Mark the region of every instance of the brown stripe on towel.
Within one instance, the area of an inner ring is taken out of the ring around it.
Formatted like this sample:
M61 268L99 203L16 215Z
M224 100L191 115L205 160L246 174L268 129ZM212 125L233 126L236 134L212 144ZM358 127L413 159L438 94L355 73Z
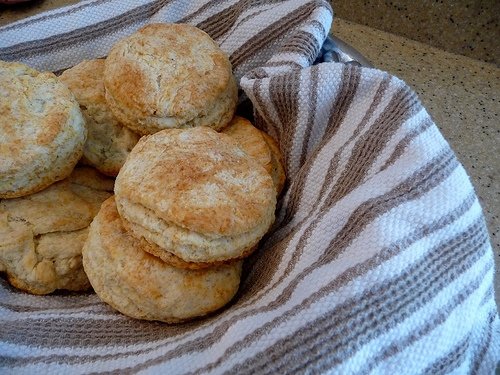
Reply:
M321 46L313 35L308 32L299 30L292 37L280 50L280 53L299 53L307 58L308 65L312 64L318 55Z
M455 369L461 365L465 360L467 356L466 352L469 346L470 342L470 333L462 340L446 355L442 357L437 360L427 368L426 368L422 374L431 375L443 375L451 373Z
M228 32L224 34L218 39L217 40L221 43L222 43L231 37L238 29L241 26L245 23L261 15L265 16L267 12L279 6L279 5L283 3L281 1L277 2L276 2L274 6L270 8L264 8L260 10L256 11L255 11L249 15L239 19L233 26L231 32Z
M260 374L289 372L300 373L307 367L321 372L330 366L329 362L333 356L339 356L339 351L346 356L341 359L346 360L353 351L349 351L349 343L354 342L360 345L353 336L353 331L336 332L336 324L342 316L330 311L319 319L278 341L264 351L236 366L231 369L234 373L243 374L251 372L256 372ZM474 291L480 281L469 286L456 298L446 306L449 314L462 301L466 299L468 291ZM442 312L434 321L426 323L425 333L429 332L446 319L447 315ZM355 322L351 320L346 324L362 336L366 331L367 327L363 323ZM406 349L420 334L424 334L424 330L410 333L408 342L401 342ZM358 373L365 373L376 365L377 358L363 358L370 369L360 369ZM307 358L307 362L301 361L302 365L297 366L297 362L293 358ZM395 343L390 347L396 352L402 348ZM392 322L386 321L386 325L391 327ZM335 332L335 337L330 337L331 332ZM362 338L368 343L368 337ZM338 344L341 339L343 344ZM366 328L363 333L362 328ZM389 349L387 353L392 353ZM343 336L344 332L347 336Z
M403 271L402 275L394 279L375 286L360 297L354 297L323 316L308 323L299 330L290 334L270 347L266 348L265 353L270 353L275 361L264 358L261 362L262 367L268 366L273 373L299 373L324 355L329 362L336 362L341 359L346 359L345 354L361 345L408 316L414 312L459 275L446 265L451 261L457 263L463 268L468 267L483 254L478 250L485 237L484 228L480 223L470 228L473 237L461 236L451 239L452 243L445 242L433 252L433 256ZM252 344L260 335L264 334L297 313L290 310L279 317L257 329L224 352L219 361ZM304 310L308 306L334 291L329 283L329 288L322 288L323 293L316 295L313 301L301 302L299 310ZM436 282L429 289L429 283L412 283L414 274L430 276ZM259 367L255 357L249 363L251 370L260 373L264 370ZM311 362L301 361L301 365L294 367L294 358L305 358ZM461 263L454 258L456 249L462 250ZM213 370L217 366L218 360L203 368L207 371ZM284 368L276 368L274 362L283 359ZM402 288L408 289L406 293L393 293ZM465 255L472 255L476 258L471 260ZM416 294L421 299L412 299ZM344 322L339 327L338 322ZM236 373L242 373L239 368ZM326 369L317 369L321 372Z
M482 363L486 354L490 348L493 332L494 327L493 326L495 319L498 319L495 303L493 301L493 307L489 314L488 318L487 333L481 337L484 339L480 343L479 348L480 348L477 354L474 359L471 369L471 374L478 374Z
M100 301L98 302L84 303L63 305L55 307L55 306L50 308L46 307L19 305L8 303L0 302L0 307L10 311L19 313L28 312L46 312L54 310L61 311L78 309L92 307L102 307L103 303Z
M373 198L362 204L352 213L345 224L330 243L327 249L327 252L322 255L318 261L308 267L301 273L300 278L298 277L286 287L286 291L292 288L302 279L314 269L332 261L366 226L378 217L396 206L420 197L436 186L449 176L457 166L456 158L453 157L451 151L447 150L436 158L431 163L389 192L377 198ZM281 283L287 275L291 273L292 267L294 267L289 264L295 265L303 252L311 233L306 230L299 240L300 244L295 247L292 258L283 275L273 285L271 289ZM251 283L259 289L259 280L252 280ZM320 223L320 219L315 219L313 224L317 225ZM324 209L318 216L323 218L324 214ZM335 253L328 251L328 249L335 250ZM405 195L409 190L411 194Z
M485 293L480 303L479 302L479 307L482 307L487 303L491 302L494 298L494 289L493 285L490 285L488 289Z
M208 13L208 11L220 5L222 1L218 0L210 0L212 1L208 1L199 8L191 13L185 16L178 21L180 23L193 23L190 21L197 17L204 13Z
M347 112L356 95L361 79L361 69L358 68L352 65L345 65L343 69L341 81L342 83L342 90L340 95L336 96L330 111L327 124L327 128L325 133L324 138L329 138L335 135L344 119Z
M265 28L261 31L254 35L250 41L231 54L230 59L233 66L238 66L242 61L247 59L254 54L265 45L269 44L274 40L278 38L292 28L300 24L309 17L311 12L315 9L317 9L317 5L313 3L308 3L296 9L276 22ZM326 5L322 5L329 9L331 9Z
M151 3L141 6L110 19L65 33L43 39L23 43L10 47L0 48L0 58L9 61L23 59L46 53L48 53L85 41L96 39L100 36L114 32L132 24L145 20L149 18L168 2L168 0L158 0Z
M458 295L456 295L444 306L437 312L428 318L424 325L418 327L413 331L407 334L403 337L392 343L388 346L375 357L365 364L367 365L360 370L359 373L368 373L374 369L379 364L400 353L407 348L413 346L418 341L423 339L437 329L444 324L451 314L478 289L484 278L480 276L476 278L465 286ZM489 269L491 268L491 263Z
M261 80L255 80L253 83L253 93L255 101L254 106L254 116L256 119L256 126L266 131L266 129L258 125L259 118L261 118L263 123L272 124L277 132L281 134L282 132L281 124L277 124L274 122L268 108L267 99L264 93L264 89L268 86L264 86Z
M395 95L379 117L371 127L369 132L365 132L357 141L347 163L329 196L330 205L341 199L347 195L367 177L367 172L384 149L389 140L398 129L397 125L401 124L416 113L421 107L416 95L407 88L403 86Z
M321 140L314 140L319 144L313 154L309 156L307 165L302 167L306 172L315 162L322 147L330 142L336 133L347 112L348 105L352 103L353 95L347 99L344 96L355 93L360 81L360 70L354 70L348 65L342 67L342 78L341 85L330 108L330 115L326 127L326 131ZM306 178L305 173L299 177L290 187L290 199L287 205L285 215L281 224L283 226L289 223L297 211L303 192ZM331 180L332 176L326 176L319 193L320 195L325 192L328 185ZM295 175L295 171L286 171ZM329 171L333 168L329 167ZM296 171L301 174L301 171ZM319 200L316 204L318 206Z
M305 129L302 141L302 146L300 150L300 154L299 165L302 166L305 164L307 157L308 153L308 149L309 143L315 122L316 115L317 111L318 95L318 71L319 67L315 66L310 68L311 83L308 85L310 104L307 109L308 113L308 118L305 124Z
M27 26L31 25L51 19L61 18L69 14L72 14L81 10L90 8L94 8L100 5L113 1L114 0L94 0L94 1L82 4L78 4L71 8L64 11L61 11L55 14L49 14L35 18L29 18L24 21L18 21L11 25L7 25L1 28L1 31L9 31L24 28Z
M214 39L219 39L229 32L230 29L237 25L237 22L242 13L252 8L257 8L263 5L282 3L282 0L255 0L253 1L247 1L239 2L211 16L198 24L197 26L209 34ZM220 22L222 18L225 22ZM251 35L247 38L250 39Z
M433 257L426 258L403 271L400 276L392 280L385 281L364 292L360 297L356 296L319 318L304 325L300 330L291 333L270 347L261 354L269 353L275 361L264 358L259 363L255 357L248 361L251 369L260 373L270 371L277 373L286 372L300 373L306 367L315 368L321 372L342 360L349 358L349 352L353 352L378 334L385 333L390 328L416 311L460 275L447 266L449 262L458 264L460 269L468 269L484 252L477 251L485 240L484 227L480 221L468 229L471 237L459 236L441 244L433 253ZM418 283L413 282L413 275L431 276L427 282ZM295 367L294 358L308 358ZM456 259L455 250L461 250L461 261ZM245 340L246 345L251 345L248 336ZM275 362L281 363L285 368L277 367ZM283 315L277 323L285 321ZM401 293L394 293L398 290L406 290ZM267 326L267 332L274 326ZM324 369L318 366L328 364ZM475 259L468 258L472 253ZM339 327L338 322L344 323ZM415 300L413 296L420 296ZM318 295L316 300L322 298ZM239 368L236 372L241 373ZM434 283L430 283L431 278Z
M282 151L284 161L286 166L287 173L294 173L290 170L288 161L293 157L292 152L295 131L291 127L297 124L298 118L298 111L300 83L300 74L297 70L286 75L275 76L270 79L270 102L268 105L274 109L278 116L280 124L281 134L279 141L279 146ZM284 95L285 91L288 94Z
M401 157L406 150L410 143L417 138L428 129L433 125L433 123L430 117L426 117L423 121L419 123L417 127L409 132L396 146L393 152L381 168L380 171L384 170L390 166Z
M107 306L110 314L120 318L112 321L113 329L109 329L109 321L92 318L59 318L61 317L28 320L30 324L26 325L23 321L5 322L0 325L3 341L11 343L49 348L66 347L74 347L91 348L98 345L108 346L116 344L117 340L123 345L128 345L153 342L166 337L173 338L188 332L199 323L193 322L180 325L167 325L155 322L139 321L122 316ZM35 331L38 335L32 335Z

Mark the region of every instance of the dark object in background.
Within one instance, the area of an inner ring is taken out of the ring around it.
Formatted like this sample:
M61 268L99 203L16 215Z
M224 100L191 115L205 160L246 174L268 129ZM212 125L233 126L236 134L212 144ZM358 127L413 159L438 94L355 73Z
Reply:
M0 4L7 4L5 5L21 3L32 1L33 0L0 0Z

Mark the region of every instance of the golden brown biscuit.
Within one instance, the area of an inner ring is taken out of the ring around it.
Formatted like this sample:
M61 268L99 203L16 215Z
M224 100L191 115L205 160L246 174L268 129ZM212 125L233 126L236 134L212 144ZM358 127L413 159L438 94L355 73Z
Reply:
M282 192L286 179L286 175L284 167L284 163L282 154L276 141L270 136L266 132L261 132L267 144L271 151L271 175L276 188L277 194L278 195Z
M141 139L129 156L117 178L115 186L116 201L120 215L137 239L142 237L188 262L215 262L238 258L255 246L273 222L276 199L272 178L258 162L241 150L237 143L228 136L205 127L189 129L177 129L165 130Z
M30 194L41 190L53 183L67 177L71 172L82 154L87 132L82 114L74 97L67 87L59 82L54 74L47 72L41 73L22 64L0 61L0 198L14 198Z
M272 176L276 189L277 195L279 195L284 185L285 179L285 174L283 166L281 153L277 144L269 135L253 126L249 120L238 116L235 116L227 127L221 131L228 135L238 142L241 148L249 155L255 158L268 172Z
M198 126L207 126L217 129L224 127L232 118L237 103L237 87L228 58L215 42L204 32L193 26L182 24L150 24L128 37L121 40L113 46L106 60L104 74L107 100L110 108L118 120L138 134L151 134L166 128L186 128Z
M90 168L84 167L75 169L69 178L54 184L40 192L21 198L0 200L0 271L6 272L9 282L16 287L34 294L47 294L59 289L63 289L75 291L89 289L89 284L81 263L81 250L87 235L89 225L98 211L102 202L109 197L113 188L113 181Z
M102 204L101 209L91 225L89 235L83 249L83 264L89 279L95 291L101 299L122 313L136 319L155 320L173 323L205 315L220 308L232 299L238 289L241 273L241 261L203 270L187 270L173 267L143 250L141 242L130 235L123 227L112 196Z
M105 92L103 80L105 62L102 58L84 61L70 69L66 70L59 78L74 94L84 115L88 130L88 136L84 148L82 161L86 164L93 166L103 173L110 176L116 176L130 151L135 145L139 139L138 135L120 124L114 117L109 109L105 99Z
M186 261L172 253L160 247L154 243L151 243L144 239L144 237L138 238L135 237L140 244L143 250L159 258L166 263L177 268L196 270L199 270L227 264L231 264L250 255L254 251L257 249L257 245L245 251L242 255L237 258L223 261L207 262L190 262ZM128 222L122 219L122 224L125 229L132 233Z

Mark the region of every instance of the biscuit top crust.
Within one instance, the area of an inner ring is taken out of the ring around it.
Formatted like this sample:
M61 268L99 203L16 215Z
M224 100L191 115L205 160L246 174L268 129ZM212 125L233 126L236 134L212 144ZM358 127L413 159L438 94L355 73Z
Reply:
M59 78L74 94L84 115L88 129L88 137L84 149L82 162L94 166L101 172L111 176L116 176L130 150L137 143L139 136L121 124L114 116L109 108L105 98L104 77L104 59L95 59L91 60L85 60L73 67L63 72Z
M190 121L216 104L222 93L226 91L232 76L231 65L228 58L214 41L207 34L196 27L184 24L151 24L142 28L137 32L115 44L106 59L105 78L105 87L115 102L135 113L140 113L145 117L177 117Z
M104 111L108 112L103 78L105 63L105 59L94 59L92 60L85 60L73 67L63 72L59 78L73 93L81 106L87 107L92 106L100 106Z
M235 116L227 127L222 130L223 133L228 135L238 142L241 148L249 155L256 159L261 165L265 167L270 164L272 160L271 151L267 144L261 131L252 125L250 121L244 118L237 116Z
M272 178L260 164L240 149L235 141L228 136L206 127L200 127L189 129L167 129L141 139L132 151L117 178L115 185L116 196L126 207L126 201L141 205L166 222L193 231L207 235L224 236L240 235L249 231L274 214L276 199Z
M56 76L49 72L39 72L23 64L0 61L0 174L11 174L21 170L39 161L41 154L45 159L47 154L51 152L58 153L54 149L61 140L61 136L74 142L85 139L84 123L78 105L73 95L66 86L59 82Z

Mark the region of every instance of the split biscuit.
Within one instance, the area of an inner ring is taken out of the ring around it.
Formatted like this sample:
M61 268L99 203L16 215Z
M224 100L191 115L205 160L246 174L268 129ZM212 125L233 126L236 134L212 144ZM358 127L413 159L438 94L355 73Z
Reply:
M283 189L286 177L283 165L283 158L279 148L275 140L267 134L253 126L251 122L243 117L235 116L228 126L221 131L228 135L238 142L241 148L250 156L256 159L266 170L272 176L277 195L279 195Z
M218 130L227 125L233 116L237 101L237 86L228 57L206 33L196 27L184 24L149 24L130 36L119 41L113 46L106 59L104 77L107 101L112 112L120 122L141 135L152 134L163 129L172 128L187 128L199 126L208 126Z
M35 294L47 294L59 289L74 291L87 290L90 286L82 267L81 250L86 239L89 225L99 210L101 203L110 196L113 189L113 180L88 167L76 168L69 177L35 194L15 199L0 200L0 272L6 272L8 281L14 286L27 292Z
M215 267L221 265L234 263L236 259L210 262L196 262L186 261L172 253L160 247L154 243L146 241L142 236L138 241L143 249L149 253L159 258L164 262L174 267L183 269L198 270ZM238 259L244 258L248 256L257 249L257 244L255 246L245 251ZM126 221L122 220L122 224L125 229L131 233L130 224Z
M67 87L58 81L57 77L49 72L39 72L19 63L0 61L0 198L15 198L34 193L43 189L55 182L67 178L82 155L87 132L82 114L73 95Z
M92 165L102 173L111 176L116 176L130 151L135 145L139 139L139 135L119 123L114 117L109 108L105 99L105 92L103 80L105 59L84 60L77 65L63 72L59 78L74 94L79 104L85 119L88 130L88 136L84 147L82 160L84 164Z
M83 262L84 268L95 291L102 300L124 314L137 319L154 320L174 323L205 315L220 308L232 299L239 286L242 262L238 261L230 264L203 270L187 270L173 267L147 252L147 243L139 241L128 233L122 225L113 196L103 203L101 209L91 225L88 238L83 249Z
M187 262L212 263L245 257L273 224L276 201L276 195L272 178L256 160L246 154L231 137L206 127L166 130L142 138L130 154L116 180L115 189L117 207L126 226L137 238L141 237Z

